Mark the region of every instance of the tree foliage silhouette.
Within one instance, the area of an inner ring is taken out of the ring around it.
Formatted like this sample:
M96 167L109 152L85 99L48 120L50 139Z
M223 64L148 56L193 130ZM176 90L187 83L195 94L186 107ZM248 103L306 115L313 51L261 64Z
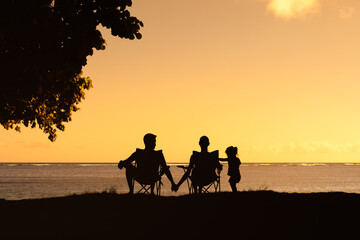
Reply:
M20 131L20 125L33 128L37 126L45 132L51 141L55 141L57 129L64 131L64 123L71 121L72 112L79 110L78 105L85 96L85 91L92 87L91 78L82 76L82 67L86 65L88 56L93 55L93 49L100 50L105 49L105 41L100 32L96 29L99 24L111 30L112 35L128 39L141 39L140 28L144 25L126 9L132 5L132 0L8 0L3 2L0 11L0 60L1 64L0 91L0 123L6 129L13 129Z

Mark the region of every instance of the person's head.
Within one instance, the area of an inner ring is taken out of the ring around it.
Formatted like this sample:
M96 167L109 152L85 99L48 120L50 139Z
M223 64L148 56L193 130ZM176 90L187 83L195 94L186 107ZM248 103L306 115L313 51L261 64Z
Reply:
M226 152L226 153L229 158L233 157L236 157L238 153L238 151L237 147L236 147L231 146L227 148L225 152Z
M199 144L202 150L203 149L207 149L207 147L208 147L210 143L209 142L209 138L206 136L202 136L200 139Z
M155 149L156 143L156 135L149 133L145 135L143 139L145 146L146 149L150 149L151 150Z

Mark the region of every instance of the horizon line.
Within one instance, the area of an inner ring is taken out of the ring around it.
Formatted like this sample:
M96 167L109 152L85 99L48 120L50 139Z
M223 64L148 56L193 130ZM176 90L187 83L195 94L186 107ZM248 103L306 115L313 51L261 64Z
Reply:
M0 164L51 164L86 164L90 165L92 164L96 165L103 164L107 165L118 164L118 162L1 162L0 160ZM302 162L242 162L242 164L359 164L360 166L360 162L319 162L313 161L315 162L309 162L306 161ZM167 162L168 165L180 165L189 164L189 162ZM228 164L227 162L223 162L220 164Z

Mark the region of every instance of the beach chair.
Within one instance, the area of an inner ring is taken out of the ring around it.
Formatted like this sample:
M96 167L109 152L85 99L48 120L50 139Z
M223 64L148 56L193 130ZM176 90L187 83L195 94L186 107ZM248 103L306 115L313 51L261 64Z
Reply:
M162 181L162 177L165 173L165 172L159 165L159 179L153 183L152 184L144 183L141 182L134 179L133 180L133 187L136 181L140 186L140 189L135 193L140 194L144 194L160 196L161 194L161 188L163 185ZM167 166L167 168L170 168L170 166ZM153 186L153 190L152 188Z
M198 192L201 193L209 193L211 188L213 187L214 188L214 192L221 192L220 183L221 178L220 176L220 172L222 171L216 171L216 179L209 184L201 187ZM189 194L193 194L197 193L191 180L191 176L186 179L188 190L189 190ZM184 173L186 172L189 167L187 166L180 165L176 167L183 169Z
M206 186L202 186L200 194L201 193L209 193L209 189L212 187L214 187L214 191L215 193L217 192L221 192L220 185L220 173L217 173L217 177L216 178L213 182Z
M141 194L142 193L144 194L160 196L161 194L161 186L163 185L161 181L161 179L160 179L153 184L146 184L138 182L140 186L140 188L137 192L137 194ZM154 189L152 191L152 185L154 185ZM134 179L133 181L135 181Z

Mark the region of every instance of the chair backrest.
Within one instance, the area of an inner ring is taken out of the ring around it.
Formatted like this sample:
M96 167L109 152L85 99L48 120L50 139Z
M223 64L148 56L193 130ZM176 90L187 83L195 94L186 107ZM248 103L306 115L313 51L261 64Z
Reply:
M207 192L211 186L214 186L215 192L220 191L220 175L217 169L222 166L219 162L218 151L207 153L201 153L194 151L192 156L193 160L194 166L192 177L192 188L190 193L198 192L194 190L194 185L201 188L200 191Z
M137 158L134 162L138 172L138 177L135 181L139 183L140 188L136 193L155 194L159 196L161 193L161 185L162 187L161 176L164 174L161 167L161 161L163 157L162 151L156 151L148 152L141 149L137 149ZM153 179L154 182L149 183L149 179ZM135 180L133 178L133 185L134 187Z
M135 150L137 154L137 158L135 161L138 170L140 175L147 176L153 176L158 175L160 170L159 170L161 162L161 158L163 157L162 152L163 151L151 151L151 152L140 149Z
M216 151L208 153L202 153L194 151L193 154L192 158L194 163L193 176L194 176L199 180L207 181L207 179L213 179L217 176L216 171L220 164L218 158L218 151Z
M139 181L136 181L133 177L132 181L132 185L135 186L135 182L137 182L138 183L140 187L138 191L135 193L139 194L141 193L150 195L155 194L156 196L160 196L161 194L161 186L163 185L162 182L161 176L162 176L160 169L161 169L160 164L158 167L158 172L159 176L158 180L157 180L152 184L143 183ZM134 161L134 166L137 167L137 163L135 162ZM154 189L150 189L152 188L152 185Z

